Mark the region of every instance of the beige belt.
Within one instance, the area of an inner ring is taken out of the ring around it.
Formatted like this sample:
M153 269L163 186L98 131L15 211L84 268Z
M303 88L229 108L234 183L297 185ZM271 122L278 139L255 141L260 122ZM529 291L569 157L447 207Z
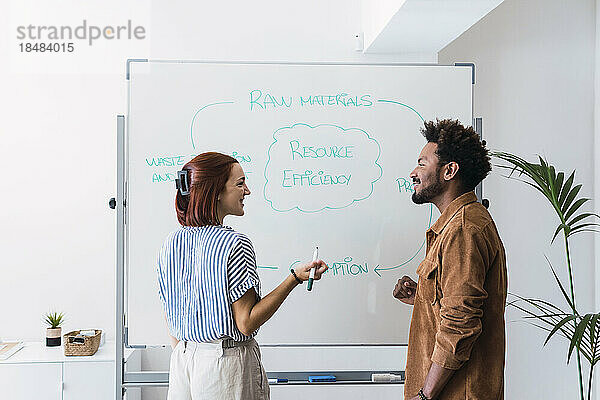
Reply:
M230 338L219 339L214 341L208 342L194 342L184 341L184 348L187 349L188 345L198 348L212 349L219 348L232 348L236 347L245 346L254 342L255 340L252 338L245 341L236 341Z

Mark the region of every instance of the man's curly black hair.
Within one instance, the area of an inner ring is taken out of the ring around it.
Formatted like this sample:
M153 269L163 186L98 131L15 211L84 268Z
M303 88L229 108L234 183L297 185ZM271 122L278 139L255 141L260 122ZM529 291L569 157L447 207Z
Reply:
M459 165L458 175L462 188L466 191L472 190L488 175L491 170L490 156L488 151L480 140L479 135L474 131L472 127L465 127L457 120L446 119L442 120L426 121L421 132L428 142L432 142L437 144L436 154L438 157L440 166L453 161Z

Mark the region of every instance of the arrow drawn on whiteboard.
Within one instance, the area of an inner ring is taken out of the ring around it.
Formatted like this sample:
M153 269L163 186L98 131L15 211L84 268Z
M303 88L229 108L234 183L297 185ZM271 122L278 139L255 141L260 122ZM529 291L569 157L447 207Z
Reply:
M290 270L295 266L293 265L297 265L295 264L302 262L299 260L297 260L293 262L290 266Z
M208 104L200 108L194 115L191 122L190 129L190 137L192 146L195 151L195 145L193 135L193 128L196 117L200 111L201 111L209 107L218 105L227 104L232 104L235 102L231 101L225 101L221 102L217 102Z
M425 239L421 245L418 251L411 257L406 261L398 265L391 267L379 267L379 265L375 267L374 271L380 278L381 276L380 271L387 271L396 269L402 267L410 262L420 253L423 248L425 244ZM414 112L421 120L421 121L425 122L424 118L423 118L419 112L412 107L406 104L397 101L381 99L376 100L381 103L389 103L399 105L407 108ZM430 205L430 216L429 220L428 229L431 225L432 216L433 210L433 205Z
M374 271L377 275L381 277L381 275L378 271L387 271L396 269L401 267L407 264L413 260L421 251L425 245L426 241L424 239L421 245L415 254L406 261L398 265L391 267L384 267L380 268L379 265L374 269ZM428 230L431 226L432 219L433 213L433 204L430 204L430 215L429 217Z
M425 122L424 118L423 118L419 112L418 112L412 107L406 104L399 102L391 100L380 99L376 100L379 102L386 103L391 103L399 105L407 108L411 110L416 113L423 122Z
M425 246L426 240L423 240L418 250L407 260L397 265L388 267L380 267L380 264L377 264L373 271L380 277L381 277L380 271L388 271L397 269L402 267L406 265L415 259L421 252ZM431 225L433 214L433 204L430 204L429 217L428 230ZM295 260L290 266L290 270L297 264L301 262L300 260Z
M380 271L384 271L393 270L401 267L407 264L411 261L420 253L423 248L425 244L425 240L424 240L419 249L411 258L404 262L396 266L390 267L384 267L380 268L378 264L375 268L374 271L380 278L381 276L382 275L378 272Z

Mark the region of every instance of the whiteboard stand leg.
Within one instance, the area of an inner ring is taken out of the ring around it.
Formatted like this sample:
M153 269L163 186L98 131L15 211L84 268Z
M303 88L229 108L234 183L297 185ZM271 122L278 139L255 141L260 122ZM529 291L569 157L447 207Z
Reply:
M117 211L116 232L116 308L115 312L116 330L116 344L115 367L116 381L115 390L115 399L122 400L125 392L123 384L124 356L124 257L124 240L125 222L124 218L126 205L124 196L125 190L125 117L122 115L117 115L117 196L115 202L111 202L111 207L114 203Z
M483 199L483 182L481 182L475 187L475 192L478 199L487 209L489 206L489 199ZM483 143L484 147L486 144L483 139L482 130L482 118L473 118L473 126L475 130L478 134Z

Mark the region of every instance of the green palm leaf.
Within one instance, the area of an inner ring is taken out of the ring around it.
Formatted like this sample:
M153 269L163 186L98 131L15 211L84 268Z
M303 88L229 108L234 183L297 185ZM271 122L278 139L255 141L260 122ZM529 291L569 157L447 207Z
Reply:
M559 224L552 238L551 243L552 244L557 236L560 232L561 230L565 230L565 231L569 229L569 226L565 224L561 223L562 224Z
M563 296L573 311L574 314L577 314L574 303L572 301L563 286L554 269L549 259L545 256L546 259L550 268L559 287L563 295Z
M576 325L575 333L571 339L570 345L569 347L567 363L569 363L573 350L577 347L578 349L588 324L593 315L594 314L586 314L582 320Z
M581 198L576 201L568 210L564 215L563 220L565 221L569 219L577 209L578 209L585 203L591 199L587 198ZM567 205L565 201L565 209Z
M577 326L581 326L582 331L581 335L577 340L575 346L584 356L591 364L595 356L594 353L597 351L593 350L598 347L598 336L596 331L597 327L597 323L593 322L597 314L587 314L582 320L580 316L579 318L583 321Z
M555 193L559 194L561 192L564 179L564 174L563 172L559 172L557 176L556 183L557 192Z
M512 165L498 165L498 167L505 169L509 169L511 172L508 177L521 181L541 192L550 202L555 210L560 221L551 239L552 244L559 233L564 230L566 236L572 235L576 223L590 217L599 218L598 214L588 212L577 215L575 213L590 199L577 197L581 191L582 185L580 184L573 186L575 175L574 170L564 182L565 173L561 172L556 173L555 167L550 164L542 157L538 156L539 164L531 163L517 156L508 153L500 152L492 152L492 156L507 162ZM514 174L528 177L532 182L521 179L514 178ZM578 230L585 226L579 225L576 230ZM591 225L585 225L586 228Z
M600 224L596 223L585 223L587 224L582 224L571 228L569 234L566 236L570 236L575 233L582 231L593 231L598 232L597 230L591 229L583 229L584 227L591 226L600 226Z
M583 184L579 184L574 187L570 191L563 203L559 203L560 208L563 214L566 213L567 210L571 205L573 201L579 192Z
M493 152L491 155L513 165L510 168L514 171L507 177L512 178L513 173L517 172L519 176L524 175L530 178L535 183L534 187L545 195L544 196L552 203L555 204L559 191L555 187L553 192L554 181L553 178L554 173L545 161L540 157L540 164L532 164L517 156L508 153L498 152Z
M582 213L572 219L568 222L568 225L571 226L585 218L594 216L598 218L600 218L600 216L597 215L599 214L591 213Z
M571 321L577 318L575 315L569 315L565 317L560 321L560 322L556 324L547 337L543 345L545 346L550 339L556 332L560 330L562 326Z
M586 345L590 350L591 355L588 359L588 360L592 366L595 365L599 358L600 354L598 354L599 346L598 347L599 332L598 331L600 328L598 325L598 321L600 317L600 313L596 313L592 318L588 326L587 335L584 339L586 341Z
M517 300L507 303L507 306L511 306L518 309L527 315L523 319L535 319L546 325L547 327L533 323L529 323L546 331L550 332L563 318L573 314L566 313L556 306L546 301L538 299L525 298L521 296L511 293L511 296L517 297ZM574 332L574 327L570 325L560 327L560 330L565 338L570 339L570 338ZM533 311L525 307L528 306L530 306L538 311ZM525 303L525 306L518 305L518 302Z
M574 179L575 171L573 171L565 183L565 184L562 189L559 199L559 206L563 207L562 206L570 189Z

